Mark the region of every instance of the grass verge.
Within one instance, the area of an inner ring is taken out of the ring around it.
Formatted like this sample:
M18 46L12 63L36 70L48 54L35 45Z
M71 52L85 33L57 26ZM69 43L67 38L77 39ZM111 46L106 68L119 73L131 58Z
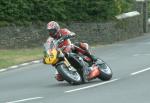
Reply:
M0 69L3 68L18 64L31 61L34 60L41 59L43 55L43 49L41 48L32 48L30 49L12 49L4 50L0 50Z

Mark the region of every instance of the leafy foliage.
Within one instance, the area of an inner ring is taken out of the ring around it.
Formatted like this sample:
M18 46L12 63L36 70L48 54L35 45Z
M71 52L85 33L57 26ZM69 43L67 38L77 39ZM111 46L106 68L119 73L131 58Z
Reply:
M64 21L100 21L104 20L113 19L115 15L116 15L123 12L123 11L128 9L129 5L131 0L0 0L0 22L3 21L5 21L11 23L11 22L16 23L21 23L19 22L25 23L29 21L47 21L51 20Z

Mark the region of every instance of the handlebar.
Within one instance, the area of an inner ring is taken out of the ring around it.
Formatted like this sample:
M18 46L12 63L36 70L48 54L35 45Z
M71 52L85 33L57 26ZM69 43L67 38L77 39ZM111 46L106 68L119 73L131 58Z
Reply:
M47 50L50 48L56 47L57 48L60 44L61 43L65 40L72 38L75 36L75 33L72 33L72 34L64 36L57 40L51 39L50 41L48 38L49 42L48 41L45 43L44 44L44 49Z
M72 38L75 36L75 33L72 33L69 35L64 36L57 40L56 44L58 45L65 40Z

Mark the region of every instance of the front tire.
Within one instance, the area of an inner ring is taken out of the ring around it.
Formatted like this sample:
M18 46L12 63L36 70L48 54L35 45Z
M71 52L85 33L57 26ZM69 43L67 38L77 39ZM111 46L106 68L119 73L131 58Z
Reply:
M76 85L81 84L82 83L82 79L81 76L75 68L71 66L72 69L71 70L63 63L61 64L59 64L56 68L61 75L62 75L64 80L66 80L69 84Z

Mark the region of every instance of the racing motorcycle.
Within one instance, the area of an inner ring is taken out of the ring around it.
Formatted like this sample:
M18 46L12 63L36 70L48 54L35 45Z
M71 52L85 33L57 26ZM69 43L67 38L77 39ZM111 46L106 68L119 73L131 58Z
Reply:
M44 45L44 59L45 64L48 64L53 65L62 76L64 80L68 82L69 84L73 84L72 85L85 83L93 79L94 78L90 79L89 80L88 75L91 69L98 68L98 69L100 72L100 74L96 77L94 79L98 78L102 80L102 81L106 81L111 79L112 77L112 71L111 69L103 60L99 59L93 64L91 65L85 60L85 56L83 55L72 52L65 54L63 52L62 48L58 48L62 41L72 38L72 36L68 35L57 40L51 39L53 38L48 38L47 42Z

